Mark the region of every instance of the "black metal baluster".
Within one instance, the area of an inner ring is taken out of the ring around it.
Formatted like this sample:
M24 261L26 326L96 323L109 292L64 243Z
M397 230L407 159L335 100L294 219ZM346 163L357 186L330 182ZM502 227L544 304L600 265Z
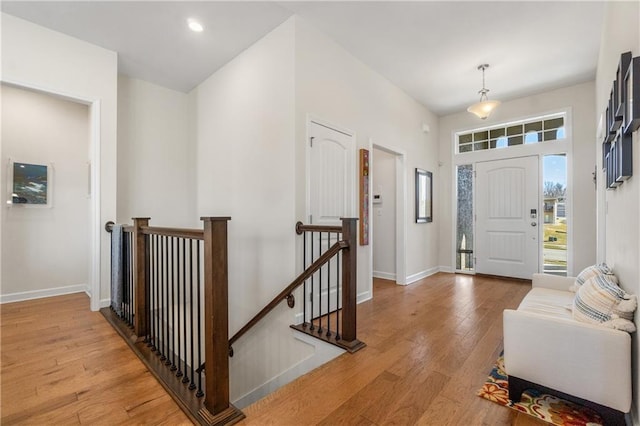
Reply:
M150 243L151 266L150 279L150 300L148 305L149 313L149 322L148 326L149 328L150 338L148 344L151 351L155 351L154 339L155 341L155 333L154 329L155 325L154 316L154 310L155 292L157 264L156 263L156 252L157 248L156 246L155 235L151 234L149 235Z
M201 344L201 316L200 301L201 297L200 268L200 243L197 246L197 292L198 296L197 301L197 311L198 333L198 365L201 366L202 365ZM202 390L202 371L198 371L198 390L195 396L200 397L204 396L204 392ZM210 371L212 371L212 366L210 366Z
M164 333L165 337L165 344L164 346L165 350L165 354L164 365L171 365L170 351L169 340L169 307L170 309L169 300L169 287L171 284L171 277L169 274L170 269L169 266L169 253L171 250L170 239L171 237L166 236L167 244L165 254L165 272L167 278L165 282L164 293L165 318L165 329Z
M306 317L306 310L307 302L306 298L307 292L307 280L305 280L303 286L303 328L306 328L307 324ZM307 247L306 230L303 233L303 266L302 270L305 271L307 267L306 260L307 251Z
M341 286L340 279L340 263L341 251L338 251L336 258L336 276L337 280L336 303L336 330L335 339L336 341L340 340L340 299L340 284Z
M162 319L161 328L162 336L161 355L160 360L165 362L167 358L165 354L166 353L167 337L166 339L167 331L167 322L168 324L166 307L167 305L166 300L168 272L168 259L167 252L168 246L167 237L163 235L162 237L163 247L163 270L162 293Z
M190 318L191 352L191 359L190 357L191 365L191 373L189 389L193 391L196 387L194 380L194 346L195 344L194 321L193 286L193 248L194 240L190 240L189 254L190 276ZM195 240L195 244L199 244L199 240Z
M323 276L322 274L323 266L321 266L318 272L319 276L319 290L318 294L319 298L319 316L318 314L319 322L319 326L317 331L320 336L323 332L322 323L323 312L322 309L322 288L323 282L322 278ZM319 236L318 240L319 244L318 252L319 258L323 252L322 247L322 243L323 233L319 231Z
M326 337L331 337L331 324L330 317L331 313L330 304L330 294L331 284L330 286L331 278L331 267L330 269L331 258L327 263L327 318ZM327 236L328 240L327 243L327 247L330 248L331 246L331 233L327 231Z
M129 252L130 260L130 279L129 284L130 288L129 297L130 326L133 327L134 323L133 322L136 312L135 311L135 307L136 297L134 289L134 267L133 269L134 245L133 232L130 232L129 235L130 242L129 246L130 248ZM138 285L144 285L144 283L138 283Z
M128 261L127 250L126 234L123 230L122 239L122 287L121 289L122 293L122 297L120 302L119 311L120 311L119 315L122 320L126 321L126 304L125 306L127 284L126 282L128 274L128 266L127 259Z
M171 265L170 270L171 272L169 286L170 284L169 301L168 303L170 323L168 324L169 342L168 351L167 355L170 356L165 364L170 366L170 371L176 371L175 362L175 311L174 307L175 301L175 255L174 245L175 239L174 237L170 237L170 261Z
M311 307L310 316L310 329L312 332L315 328L314 323L314 280L315 273L311 277L311 284L310 303ZM314 233L315 232L311 231L311 254L310 252L311 259L311 263L313 263L315 259L314 258Z
M150 300L151 276L150 239L148 235L144 235L145 245L146 250L145 255L145 278L146 282L142 284L145 286L145 304L146 312L140 313L145 316L145 320L147 328L144 337L144 342L148 344L150 340Z
M176 377L182 377L183 373L180 367L181 347L182 334L181 323L180 310L181 306L180 299L180 284L184 285L184 281L180 281L180 274L181 266L184 272L183 262L180 262L180 243L182 240L183 246L183 260L184 262L184 238L179 238L177 241L177 251L176 255L177 259L177 272L178 276L177 283L179 284L176 290L177 320L177 353L177 357L178 361L176 366L177 368Z
M186 268L186 243L187 239L186 238L182 240L183 251L182 249L183 255L182 265L183 271L183 327L184 345L183 372L184 376L181 383L187 383L189 380L187 374L187 325L186 327L187 319L187 306L186 291L187 287Z
M155 318L154 322L155 326L154 344L152 348L158 353L160 346L160 294L161 272L161 262L160 258L161 246L161 242L159 237L156 233L154 236L156 241L156 250L155 255L156 263L155 267L156 271L155 295L155 302L154 306L155 310Z

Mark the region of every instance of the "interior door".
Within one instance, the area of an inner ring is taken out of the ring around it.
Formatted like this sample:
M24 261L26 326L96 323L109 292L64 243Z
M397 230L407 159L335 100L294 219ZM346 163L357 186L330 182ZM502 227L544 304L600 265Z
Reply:
M530 279L533 273L538 272L539 264L538 226L539 190L539 169L537 156L532 156L476 163L476 243L475 248L476 272L485 274L519 278Z
M310 223L316 225L341 225L341 217L354 217L355 199L355 136L312 121L309 128L310 142ZM320 274L313 275L314 288L311 292L311 286L307 287L308 299L314 302L307 305L307 319L310 315L315 318L335 310L340 302L339 283L341 276L334 276L338 270L337 258L333 258ZM315 233L314 238L307 241L307 252L312 253L309 249L313 244L313 259L307 258L308 265L338 240L335 234ZM327 278L332 275L331 281Z

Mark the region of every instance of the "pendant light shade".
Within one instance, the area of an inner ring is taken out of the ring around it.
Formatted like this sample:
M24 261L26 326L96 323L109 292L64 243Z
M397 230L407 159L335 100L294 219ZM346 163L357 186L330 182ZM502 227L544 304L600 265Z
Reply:
M482 70L482 89L478 92L481 96L480 97L480 101L468 107L467 111L472 113L481 119L486 119L501 102L496 100L489 100L487 94L489 90L485 88L485 78L484 73L485 69L490 66L487 64L483 64L478 66L478 70Z

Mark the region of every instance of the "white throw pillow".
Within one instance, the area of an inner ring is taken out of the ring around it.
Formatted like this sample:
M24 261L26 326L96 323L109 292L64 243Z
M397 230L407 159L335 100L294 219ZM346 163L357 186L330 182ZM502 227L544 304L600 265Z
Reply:
M588 279L598 275L606 275L609 279L615 283L618 283L617 277L616 277L611 269L604 262L599 264L593 265L586 268L581 271L576 278L575 283L570 287L569 291L577 292L579 289Z
M622 289L606 275L595 275L585 281L578 291L574 300L573 311L573 318L579 321L596 324L629 332L635 331L635 326L633 322L634 313L637 307L637 296L628 294Z

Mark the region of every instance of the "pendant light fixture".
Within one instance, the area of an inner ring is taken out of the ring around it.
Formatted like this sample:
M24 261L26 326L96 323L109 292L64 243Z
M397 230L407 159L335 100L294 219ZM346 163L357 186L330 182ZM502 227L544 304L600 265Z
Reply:
M468 107L467 111L473 113L481 119L486 119L492 112L496 107L500 105L500 101L492 100L491 102L488 98L487 94L489 90L485 88L485 69L489 67L489 64L482 64L478 66L478 70L482 70L482 89L478 92L481 96L480 97L480 101Z

